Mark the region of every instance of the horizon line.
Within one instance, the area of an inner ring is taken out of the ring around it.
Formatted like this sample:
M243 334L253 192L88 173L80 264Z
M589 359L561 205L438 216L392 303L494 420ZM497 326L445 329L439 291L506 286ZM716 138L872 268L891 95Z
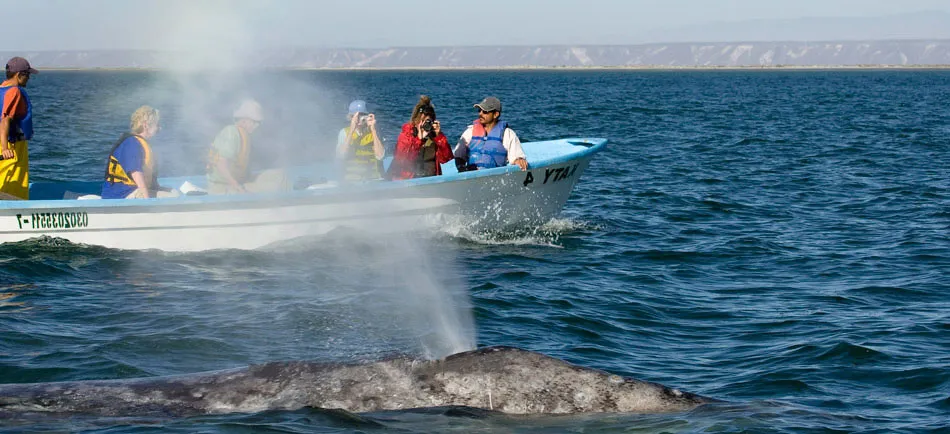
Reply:
M615 43L598 44L594 43L564 44L515 44L505 45L501 44L493 45L416 45L373 47L317 46L303 46L295 45L264 47L248 50L250 52L293 49L312 50L380 50L403 49L435 49L458 48L540 48L563 47L620 47L662 45L728 44L746 44L750 43L761 44L797 43L798 44L856 42L950 42L950 38L916 38L844 39L786 40L738 40L704 41L654 42L630 43L623 44ZM18 49L0 48L0 52L135 52L174 53L194 51L187 49L137 48L80 48L58 49L53 48L33 49Z

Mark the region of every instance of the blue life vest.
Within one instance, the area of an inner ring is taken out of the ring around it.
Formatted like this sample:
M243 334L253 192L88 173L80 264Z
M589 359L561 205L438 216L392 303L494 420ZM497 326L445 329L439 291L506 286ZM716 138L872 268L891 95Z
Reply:
M25 90L20 86L20 91L26 103L27 107L26 115L20 119L12 119L9 131L9 141L14 142L21 140L30 140L33 135L32 112L32 104ZM0 103L4 98L7 90L17 86L8 86L4 87L0 87Z
M500 167L507 165L507 159L508 151L503 145L503 137L508 125L506 121L499 121L491 131L486 134L484 127L476 120L473 125L472 138L469 144L469 164L474 165L481 169Z

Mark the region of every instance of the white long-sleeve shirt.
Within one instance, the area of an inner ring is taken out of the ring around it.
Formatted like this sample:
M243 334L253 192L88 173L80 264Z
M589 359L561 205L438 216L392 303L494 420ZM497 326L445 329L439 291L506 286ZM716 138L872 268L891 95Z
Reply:
M507 152L507 163L512 164L519 158L526 158L520 140L512 128L506 128L503 134L502 143ZM468 146L472 139L473 133L473 125L469 125L467 129L462 134L454 150L454 156L468 161L469 151Z

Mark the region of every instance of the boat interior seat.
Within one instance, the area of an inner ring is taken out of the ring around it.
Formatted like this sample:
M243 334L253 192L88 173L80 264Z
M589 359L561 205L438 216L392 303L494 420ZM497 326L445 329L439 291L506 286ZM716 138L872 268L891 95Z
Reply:
M64 200L89 200L102 199L100 195L94 194L89 194L79 193L68 190L66 190L62 198Z
M101 194L101 190L102 182L78 181L56 182L42 182L34 182L30 184L30 200L52 200L77 199L84 196L91 195L97 196Z

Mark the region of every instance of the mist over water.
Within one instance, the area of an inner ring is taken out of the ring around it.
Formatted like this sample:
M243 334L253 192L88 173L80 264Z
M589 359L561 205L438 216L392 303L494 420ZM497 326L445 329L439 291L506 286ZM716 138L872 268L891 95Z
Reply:
M431 234L409 231L371 238L354 231L342 230L325 237L297 239L266 249L280 255L295 252L307 255L315 262L312 269L328 271L332 285L316 287L322 300L333 300L334 308L349 312L352 334L367 333L371 338L360 337L343 346L360 346L377 339L398 344L380 350L436 358L475 348L475 331L469 297L463 286L453 250L448 244L431 245L436 241ZM346 336L337 336L332 341L339 342Z
M127 93L104 98L99 104L112 109L124 107L130 112L141 103L159 107L164 114L161 125L167 130L155 139L162 154L161 165L172 173L191 174L204 173L208 148L219 130L234 121L230 114L245 99L259 100L264 110L264 123L250 138L255 169L290 167L315 163L334 164L335 133L346 123L344 104L334 99L337 95L318 82L269 68L260 61L265 52L257 42L263 30L249 25L249 8L233 9L225 1L189 2L186 7L173 9L175 28L160 36L164 49L176 54L163 72L153 75ZM381 339L399 341L399 333L407 337L404 347L392 349L434 358L475 348L474 330L465 292L445 285L434 273L454 269L453 255L443 251L434 265L426 241L413 234L416 228L408 227L394 238L369 240L356 233L346 234L347 242L333 242L333 255L322 259L334 272L337 285L318 289L324 296L341 298L363 305L362 310L350 312L353 329L388 330L394 334ZM300 181L314 182L333 177L329 171ZM298 279L290 278L287 287L274 290L297 290Z
M311 162L329 154L347 102L356 94L374 104L389 144L420 93L432 95L450 140L472 121L471 103L492 92L506 104L506 116L524 140L577 136L607 136L612 144L592 161L559 219L520 235L473 234L460 227L376 239L346 230L254 251L216 251L184 254L120 251L40 239L0 246L0 375L1 383L138 377L190 373L276 360L370 361L397 353L433 355L467 345L515 345L588 366L665 384L729 402L683 414L512 418L442 409L349 416L312 409L190 418L0 421L0 431L94 431L114 432L276 430L291 432L580 432L944 432L948 413L947 276L950 254L947 163L950 116L940 107L950 96L950 74L942 71L729 72L517 71L295 71L276 74L325 89L336 112L310 126L318 131L298 159ZM131 110L101 105L93 117L85 108L101 94L121 102L149 83L170 83L161 73L45 72L30 84L39 126L31 150L32 176L44 179L89 179L101 176L105 154ZM200 172L206 143L188 143L173 126L161 132L156 152L189 155L168 164L170 175ZM229 109L213 114L226 123Z

